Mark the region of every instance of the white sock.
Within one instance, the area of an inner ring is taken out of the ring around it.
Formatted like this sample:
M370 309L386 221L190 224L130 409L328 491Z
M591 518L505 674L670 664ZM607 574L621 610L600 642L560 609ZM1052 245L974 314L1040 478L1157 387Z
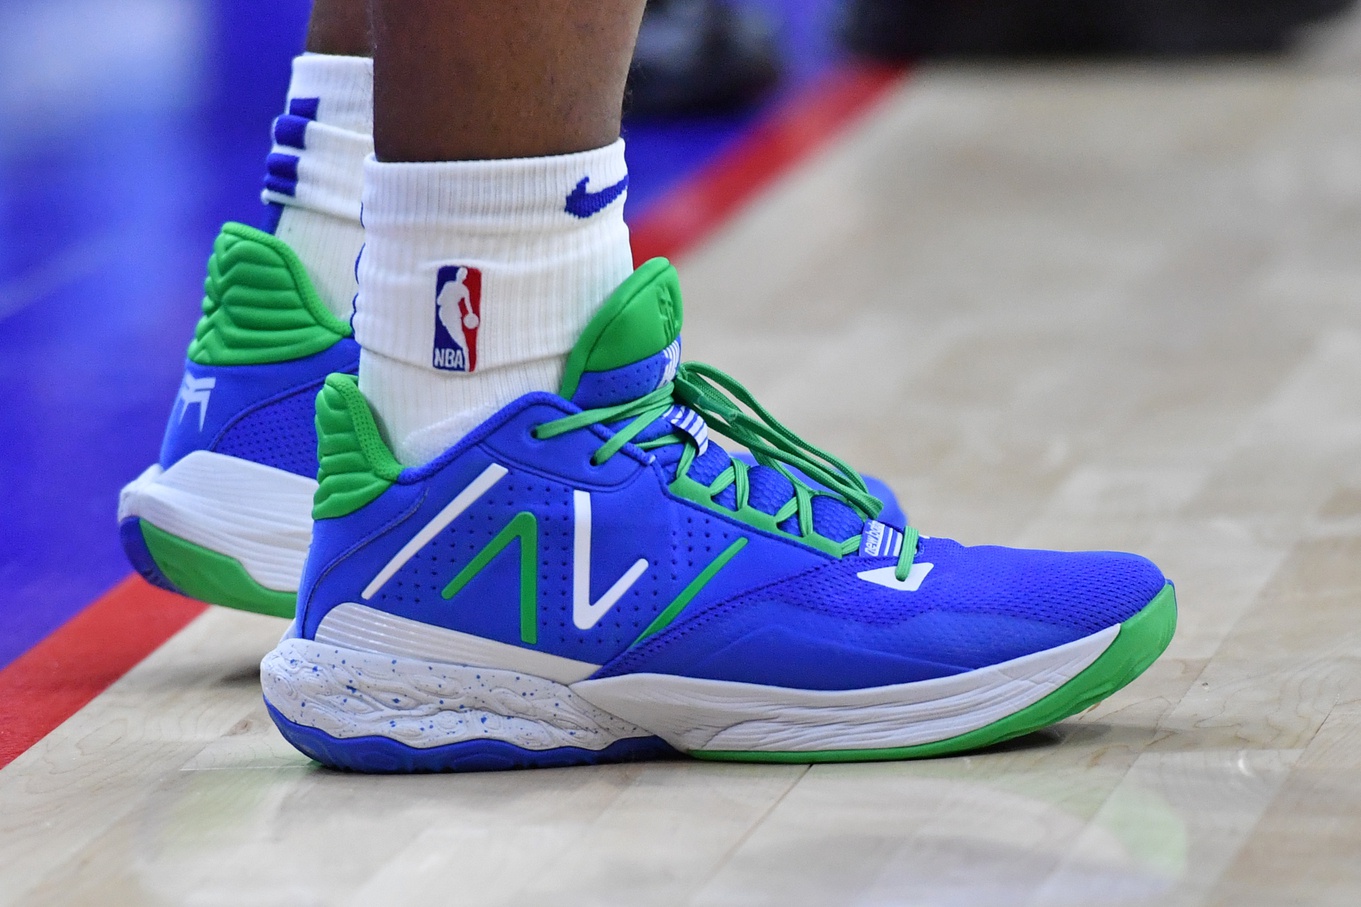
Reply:
M627 182L623 140L594 151L545 158L431 163L365 163L364 180L365 245L358 267L360 290L353 323L361 348L360 383L398 460L411 466L436 457L493 412L529 391L557 392L566 356L600 303L633 271L629 235L623 216Z
M267 160L267 174L262 201L279 207L274 233L297 253L317 291L333 313L343 320L350 319L356 289L355 262L364 239L360 218L360 202L363 186L363 162L372 151L372 59L362 57L305 54L294 59L285 114L273 121L274 146Z

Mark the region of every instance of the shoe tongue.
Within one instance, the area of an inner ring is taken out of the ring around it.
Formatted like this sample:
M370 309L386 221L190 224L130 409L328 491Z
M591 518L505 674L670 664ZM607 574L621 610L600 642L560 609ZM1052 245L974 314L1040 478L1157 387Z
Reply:
M678 340L683 317L678 275L667 259L655 258L641 266L612 293L586 327L567 358L560 395L584 407L600 407L626 402L649 393L671 377L661 377L669 365L672 376L679 357Z
M674 378L680 360L681 298L678 276L668 261L658 258L645 263L610 296L587 326L568 357L560 394L584 409L611 407L644 397ZM678 403L635 436L635 442L644 442L679 431L694 437L698 453L688 475L705 485L710 483L731 464L731 456L718 444L710 443L702 416ZM773 516L794 494L793 485L779 470L757 465L749 468L749 505ZM848 505L830 496L818 495L813 502L814 529L839 542L860 533L864 521ZM669 470L680 458L680 445L668 445L653 450L655 460ZM735 490L731 485L715 499L722 507L736 507ZM790 516L780 527L788 532L798 533L798 516Z

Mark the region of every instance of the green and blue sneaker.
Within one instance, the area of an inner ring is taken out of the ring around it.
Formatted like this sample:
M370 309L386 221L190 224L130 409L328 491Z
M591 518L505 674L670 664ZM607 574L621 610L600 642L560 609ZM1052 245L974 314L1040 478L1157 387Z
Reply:
M892 521L855 471L792 434L731 378L706 365L680 362L681 293L671 265L654 259L623 284L593 319L570 354L560 394L533 393L516 400L428 465L405 469L394 460L353 377L330 376L316 402L320 466L314 529L293 626L260 666L267 709L285 737L304 753L333 768L380 772L471 770L600 762L683 754L712 759L797 762L912 758L976 749L1049 725L1088 707L1138 677L1169 644L1177 618L1174 589L1155 565L1135 555L966 547ZM756 466L731 458L714 438L719 433L750 449Z
M318 296L293 250L274 236L240 224L226 223L218 237L208 264L203 313L188 351L182 383L171 412L159 460L121 491L118 513L122 543L132 565L150 582L202 601L291 618L311 532L311 507L316 485L315 398L327 374L356 372L359 352L349 325L334 316Z

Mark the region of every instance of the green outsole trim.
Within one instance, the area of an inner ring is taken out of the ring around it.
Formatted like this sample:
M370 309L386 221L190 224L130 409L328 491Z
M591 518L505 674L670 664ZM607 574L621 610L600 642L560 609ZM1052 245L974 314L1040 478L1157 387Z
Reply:
M1131 682L1152 664L1168 646L1175 630L1177 611L1174 587L1169 583L1150 603L1123 624L1114 642L1087 668L1057 690L1035 703L1005 718L984 727L949 739L913 746L894 748L800 752L693 751L688 754L700 759L755 762L794 763L902 760L946 755L979 749L1038 730L1085 710Z
M239 561L224 554L213 551L173 535L142 519L139 524L148 551L165 577L186 596L212 604L279 617L293 618L296 607L296 594L267 589L252 578Z
M402 468L382 438L370 407L358 387L356 377L345 374L330 374L316 400L316 427L318 442L318 486L314 495L313 518L317 520L344 516L354 512L377 498L397 480Z
M348 324L335 316L321 299L294 251L275 236L231 221L222 227L209 260L201 316L188 349L188 358L197 364L219 366L268 364L293 360L320 353L352 333Z

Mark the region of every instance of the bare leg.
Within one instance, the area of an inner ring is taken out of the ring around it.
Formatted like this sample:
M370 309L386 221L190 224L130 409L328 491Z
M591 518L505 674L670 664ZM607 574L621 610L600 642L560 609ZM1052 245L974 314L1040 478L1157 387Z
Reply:
M645 0L372 0L375 59L375 144L378 159L393 162L492 159L547 156L600 148L618 139L624 87Z
M368 0L314 0L306 41L306 50L313 53L349 56L372 56L372 43L368 5Z

